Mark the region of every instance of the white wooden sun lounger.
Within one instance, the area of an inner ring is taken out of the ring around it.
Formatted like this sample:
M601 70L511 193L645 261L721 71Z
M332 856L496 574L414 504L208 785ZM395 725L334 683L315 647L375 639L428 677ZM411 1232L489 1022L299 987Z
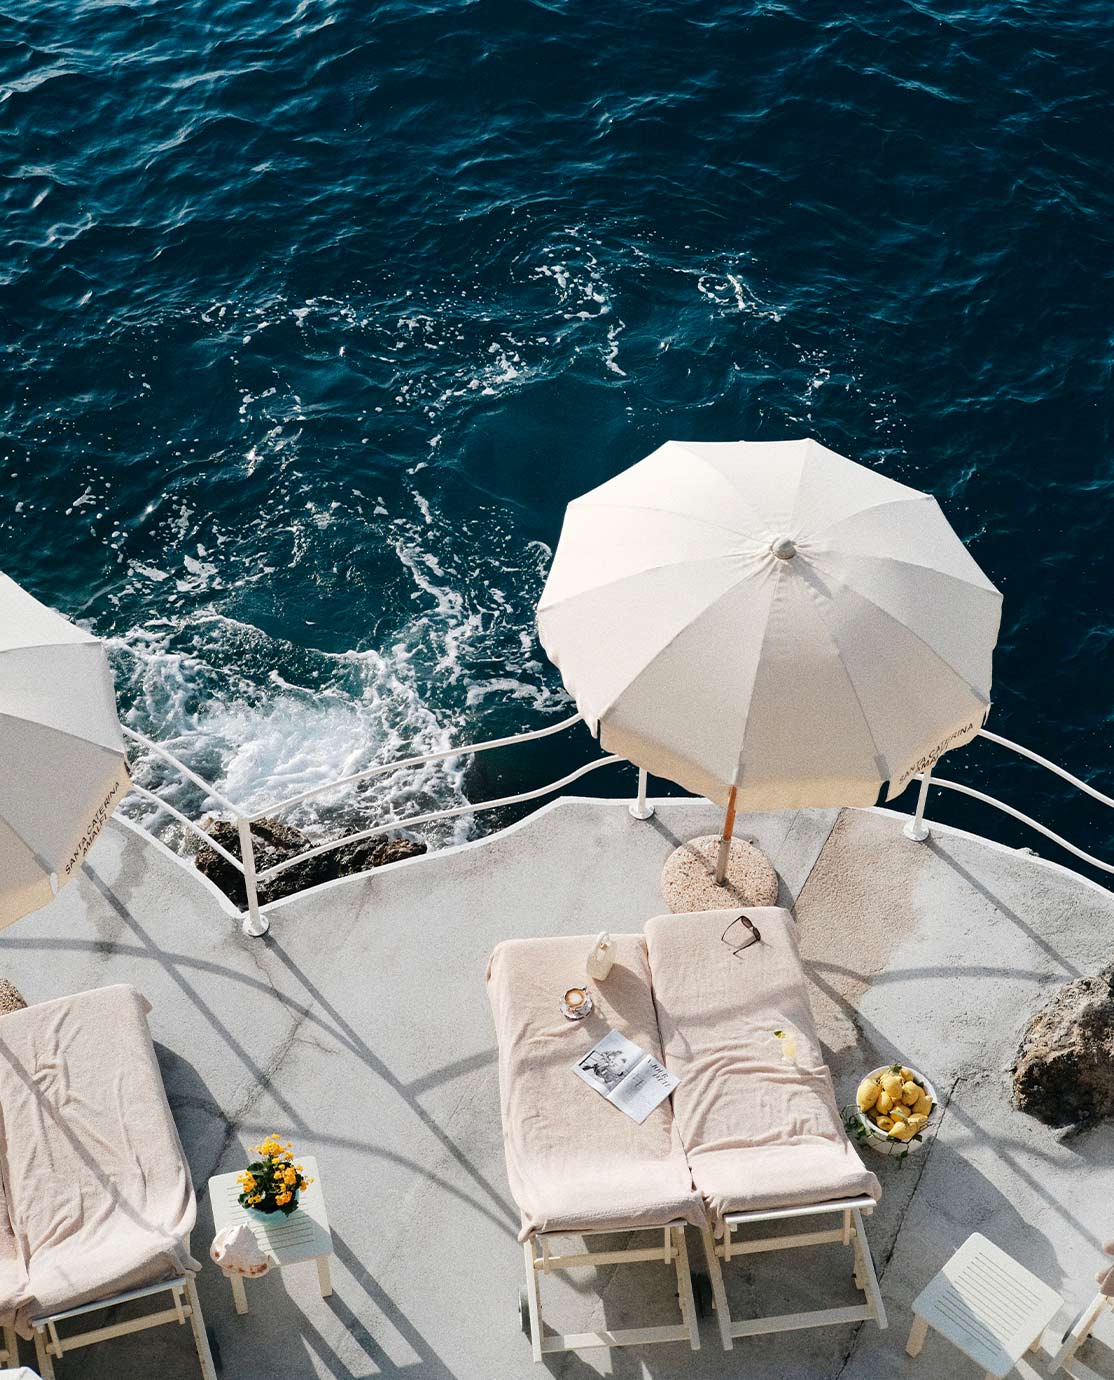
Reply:
M526 1281L525 1311L534 1361L556 1351L684 1341L697 1350L700 1342L684 1233L684 1224L701 1225L704 1218L666 1100L639 1126L575 1076L573 1065L611 1027L657 1057L661 1057L643 936L615 935L616 961L606 982L593 988L597 1008L584 1020L572 1024L560 1014L559 999L565 989L584 980L584 962L595 940L591 936L509 941L495 948L488 970L488 989L498 1038L501 1105L508 1178L521 1214ZM552 1271L660 1262L676 1274L680 1323L614 1330L604 1328L569 1334L544 1332L539 1282ZM554 1251L557 1237L636 1232L642 1243L622 1249L561 1254Z
M6 1230L0 1240L0 1325L34 1339L42 1380L53 1380L55 1360L72 1350L165 1323L190 1324L204 1380L216 1379L194 1281L199 1266L188 1250L197 1207L188 1168L166 1098L146 1018L149 1006L132 986L112 986L16 1011L0 1018L0 1104L4 1112L0 1142ZM76 1332L69 1325L103 1308L169 1293L169 1308Z
M737 953L721 937L738 909L655 917L645 929L665 1065L681 1080L673 1095L674 1119L707 1214L703 1240L722 1343L729 1350L736 1337L869 1320L886 1327L886 1315L863 1224L881 1193L876 1177L863 1166L845 1133L815 1030L791 914L775 907L746 910L762 939ZM721 1266L744 1254L838 1244L851 1249L853 1283L864 1295L863 1302L738 1320L731 1317ZM836 1218L814 1231L792 1231L803 1219ZM735 1235L751 1225L776 1231L758 1238Z
M170 1323L190 1323L204 1380L215 1380L215 1370L206 1334L193 1274L187 1274L148 1287L131 1290L78 1307L32 1318L31 1325L34 1330L37 1362L42 1380L55 1380L54 1360L69 1352L107 1340ZM162 1310L80 1332L59 1333L59 1324L96 1312L160 1293L170 1293L173 1306Z
M1079 1359L1076 1353L1090 1336L1103 1314L1114 1309L1114 1297L1100 1290L1082 1311L1065 1336L1049 1367L1049 1374L1063 1373L1075 1380L1103 1380L1096 1372Z

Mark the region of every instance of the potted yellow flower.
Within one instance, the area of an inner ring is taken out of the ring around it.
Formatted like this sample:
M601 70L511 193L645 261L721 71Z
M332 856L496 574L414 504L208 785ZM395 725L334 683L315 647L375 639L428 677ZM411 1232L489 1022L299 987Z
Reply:
M297 1210L299 1194L314 1180L303 1177L301 1164L295 1164L291 1143L282 1143L273 1133L252 1150L260 1158L249 1165L237 1180L241 1188L237 1201L248 1213L269 1216L278 1212L287 1217Z

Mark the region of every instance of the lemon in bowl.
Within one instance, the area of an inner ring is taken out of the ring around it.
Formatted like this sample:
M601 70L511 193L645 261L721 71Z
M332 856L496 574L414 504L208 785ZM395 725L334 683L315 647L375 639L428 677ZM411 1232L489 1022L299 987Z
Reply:
M926 1077L910 1066L896 1063L878 1067L864 1077L857 1088L854 1121L858 1128L857 1138L881 1154L903 1155L920 1150L925 1143L925 1135L938 1115L938 1099L934 1087Z

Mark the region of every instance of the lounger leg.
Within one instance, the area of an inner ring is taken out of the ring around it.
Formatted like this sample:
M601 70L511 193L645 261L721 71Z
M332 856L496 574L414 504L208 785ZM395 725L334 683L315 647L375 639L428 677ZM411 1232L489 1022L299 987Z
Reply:
M6 1325L3 1330L3 1343L6 1354L5 1363L10 1365L13 1369L18 1368L18 1344L14 1328Z
M1073 1358L1077 1350L1089 1336L1098 1318L1104 1309L1110 1305L1110 1300L1102 1294L1097 1294L1081 1314L1064 1338L1049 1367L1049 1373L1054 1374L1067 1362Z
M216 1372L206 1332L194 1275L187 1272L185 1286L186 1295L190 1310L190 1320L195 1344L198 1355L203 1380L216 1380Z
M36 1328L34 1336L37 1366L42 1380L55 1380L55 1372L52 1358L47 1349L47 1337L44 1329Z
M855 1229L855 1240L854 1244L859 1273L864 1281L864 1288L874 1316L880 1329L885 1330L888 1325L886 1313L864 1228L861 1211L856 1207L852 1212Z
M523 1244L526 1273L526 1287L528 1304L532 1358L533 1362L541 1362L543 1353L541 1347L542 1331L540 1301L537 1273L534 1267L535 1255L534 1242L531 1238Z
M927 1321L919 1316L915 1316L905 1348L908 1355L915 1358L920 1354L927 1334L928 1326Z
M676 1251L675 1262L678 1284L678 1296L683 1320L688 1325L691 1349L695 1351L700 1349L699 1327L693 1294L685 1228L681 1226L673 1228L673 1240Z
M732 1321L726 1295L719 1258L716 1252L714 1236L711 1227L706 1223L702 1229L702 1238L715 1305L721 1340L724 1350L733 1350L733 1340L731 1331Z

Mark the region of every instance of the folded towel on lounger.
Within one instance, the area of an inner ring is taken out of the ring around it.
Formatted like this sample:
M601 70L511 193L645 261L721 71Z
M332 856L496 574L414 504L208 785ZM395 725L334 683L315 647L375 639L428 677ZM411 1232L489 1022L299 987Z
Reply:
M574 1064L612 1027L660 1060L661 1053L643 936L615 935L616 960L606 980L589 986L595 1010L580 1022L567 1021L558 1007L565 989L585 983L585 963L595 936L515 940L500 943L492 954L488 971L488 990L498 1039L500 1091L508 1180L522 1217L521 1241L538 1232L617 1229L663 1225L680 1219L700 1226L704 1217L666 1099L640 1126L586 1084L574 1073Z
M734 956L720 936L739 909L655 917L646 924L646 936L665 1065L681 1081L673 1094L674 1116L696 1185L716 1223L727 1213L811 1204L858 1195L881 1196L878 1181L861 1163L845 1132L815 1029L792 916L780 908L747 909L763 940Z
M146 1019L148 1004L133 987L116 985L28 1007L0 1019L0 1180L6 1213L0 1223L0 1324L14 1323L23 1336L31 1336L28 1320L199 1269L187 1247L197 1208L190 1176L167 1100Z

